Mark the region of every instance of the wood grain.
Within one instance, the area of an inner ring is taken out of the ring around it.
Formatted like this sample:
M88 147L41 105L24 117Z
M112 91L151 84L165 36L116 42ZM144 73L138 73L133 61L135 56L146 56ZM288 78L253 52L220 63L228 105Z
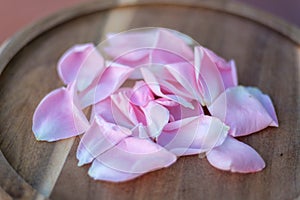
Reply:
M0 153L0 186L1 184L0 191L0 199L2 200L17 199L21 200L22 199L26 200L27 199L38 199L42 200L47 199L37 191L35 190L27 183L13 170L12 169L10 165L7 161L1 151Z
M0 55L0 98L1 102L0 107L0 148L3 154L0 154L0 177L1 195L5 193L15 199L19 189L9 189L13 186L17 188L23 186L25 193L19 195L19 199L34 199L42 194L53 199L166 199L237 199L296 199L300 193L300 142L299 138L300 120L300 89L299 85L300 71L300 30L282 21L260 12L229 1L159 1L102 1L88 4L60 13L22 31L3 46ZM35 108L43 96L53 89L62 86L56 73L56 64L59 57L65 50L74 44L88 42L99 43L106 32L125 30L144 26L160 26L175 29L189 35L203 45L208 47L227 59L233 58L237 61L239 79L242 85L257 86L272 97L278 114L280 128L268 128L255 134L240 139L251 145L260 153L267 163L266 169L260 173L244 175L222 172L211 167L205 159L200 159L196 156L183 157L169 168L153 172L127 183L115 184L91 180L87 174L88 166L78 168L75 154L79 139L73 139L50 143L36 141L31 130L31 118Z
M3 190L0 186L0 199L3 200L12 200L12 197L8 195L5 191L6 190Z

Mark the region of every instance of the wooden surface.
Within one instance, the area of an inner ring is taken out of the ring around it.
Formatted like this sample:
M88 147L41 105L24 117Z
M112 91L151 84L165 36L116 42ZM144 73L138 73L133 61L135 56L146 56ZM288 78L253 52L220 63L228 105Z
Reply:
M300 122L300 82L300 30L268 15L241 5L224 1L173 1L163 0L159 1L119 2L102 0L59 13L26 29L15 36L0 49L0 119L1 123L0 130L0 199L68 199L210 199L296 199L300 194L300 140L299 136ZM71 46L77 43L92 42L99 43L106 32L119 31L146 26L160 26L175 29L193 37L198 42L228 59L232 58L236 60L240 84L257 86L272 97L280 123L280 128L270 128L240 139L255 148L265 160L267 165L266 169L259 173L245 175L222 172L211 167L206 160L193 156L181 158L169 168L150 173L130 182L117 184L95 181L87 176L88 167L77 167L75 154L79 139L75 138L53 143L41 142L36 141L31 130L32 115L37 104L49 91L62 85L56 73L56 63L61 54Z

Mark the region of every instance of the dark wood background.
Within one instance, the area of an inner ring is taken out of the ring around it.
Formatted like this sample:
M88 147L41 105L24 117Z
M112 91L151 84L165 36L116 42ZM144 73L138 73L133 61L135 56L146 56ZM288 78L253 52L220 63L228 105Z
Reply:
M300 193L300 120L299 76L300 72L300 33L299 29L266 14L246 7L240 4L227 1L188 0L183 2L178 0L174 1L163 0L159 1L141 1L130 3L124 3L102 0L62 12L37 23L14 36L0 51L0 121L0 199L143 199L296 199ZM267 166L262 172L253 174L236 174L220 171L210 166L206 159L200 159L196 156L182 157L171 167L150 173L130 182L116 184L92 180L87 174L88 166L78 168L75 155L79 137L53 143L37 142L31 130L32 115L37 104L49 91L62 85L56 73L57 61L64 51L74 44L89 42L99 43L107 32L115 32L144 26L159 26L173 29L183 32L227 59L232 58L236 60L240 85L257 86L272 97L278 115L280 128L268 128L255 134L240 139L254 147L266 161Z

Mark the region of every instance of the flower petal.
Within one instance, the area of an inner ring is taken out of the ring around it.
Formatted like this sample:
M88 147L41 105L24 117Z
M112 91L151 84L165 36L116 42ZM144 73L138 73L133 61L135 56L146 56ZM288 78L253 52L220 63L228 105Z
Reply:
M192 117L199 116L203 114L204 114L203 110L201 106L198 101L194 100L192 101L191 102L193 106L193 109L185 107L179 104L175 105L172 105L170 102L170 106L166 105L165 105L169 111L170 113L170 114L175 121L180 120L186 118ZM166 104L166 101L162 102ZM159 101L158 101L159 103L161 102Z
M105 70L102 75L99 79L93 82L91 86L81 93L79 95L81 102L82 107L84 108L90 105L97 103L101 101L116 91L126 80L130 75L132 73L133 69L126 66L120 65L115 63L111 63Z
M129 31L116 34L108 34L103 48L106 54L108 54L115 63L117 58L119 63L126 65L130 62L135 63L141 60L146 57L149 53L148 49L154 46L154 41L157 36L156 34L157 30L152 29L145 31ZM140 50L147 49L147 51L132 51L135 50Z
M90 128L86 132L81 139L80 143L77 150L77 158L79 161L78 166L80 166L92 162L94 158L95 158L101 154L114 146L118 143L123 139L131 134L130 130L108 122L104 120L97 116L94 120Z
M207 107L212 115L224 120L226 124L230 126L230 134L235 137L240 136L247 135L261 130L269 126L278 124L274 109L272 104L269 98L257 89L240 86L229 88L216 99L211 106Z
M153 123L150 114L155 111L154 106L150 102L144 107L140 107L132 104L130 99L128 99L132 96L133 90L128 88L129 89L120 90L113 94L108 98L94 105L92 112L92 117L96 116L100 116L107 121L113 123L123 126L130 129L139 128L135 126L147 126L147 119L149 124ZM161 111L165 117L165 113L163 109L167 110L163 107L160 111ZM159 121L158 124L164 123L163 121ZM147 113L147 117L146 118L145 113ZM155 125L155 123L151 125Z
M78 89L80 91L86 89L99 74L103 73L104 69L105 69L103 57L102 57L93 44L90 43L86 44L76 45L68 50L60 59L58 65L58 71L59 75L64 83L68 84L76 80Z
M144 173L162 168L167 167L174 163L176 160L176 156L150 140L133 137L127 137L120 142L116 146L100 155L96 158L98 162L100 162L104 165L115 170L128 173Z
M200 116L187 118L177 121L171 122L165 126L157 141L159 145L163 146L165 148L178 156L187 155L197 154L209 151L213 148L222 144L227 135L229 128L217 118L203 115Z
M89 54L93 47L93 44L83 44L81 45L76 45L65 52L58 62L58 66L57 67L58 73L62 81L66 84L68 84L72 82L76 79L78 71L81 65L86 58L88 54Z
M269 96L265 94L264 94L258 89L254 87L246 87L247 91L257 99L263 106L271 117L273 121L271 121L273 122L269 125L272 126L278 127L278 121L274 107L272 102Z
M194 51L195 53L195 67L196 79L201 87L198 91L202 92L203 100L204 105L210 105L225 89L222 77L220 71L219 71L217 66L210 57L202 46L196 46Z
M162 29L158 29L158 36L156 42L155 48L158 49L164 50L173 54L182 57L178 59L180 60L174 59L176 60L167 60L167 63L176 63L183 59L186 61L190 61L194 58L192 49L186 44L186 40L185 42L182 37L178 37L178 35L184 35L177 32L166 29L160 28Z
M149 101L154 100L154 96L148 85L143 81L138 81L135 83L135 87L134 85L132 93L130 96L130 102L138 106L142 106L142 107L147 105Z
M168 123L169 119L169 111L163 106L159 104L154 101L150 101L145 107L141 107L141 109L143 112L145 116L146 124L146 130L148 134L147 137L157 137L161 132L164 126Z
M127 91L123 92L121 91L110 96L112 102L111 107L112 108L106 108L112 110L112 112L115 123L128 128L130 129L140 122L145 123L144 116L142 112L135 106L131 104L128 95ZM128 92L131 93L131 90Z
M104 51L110 56L113 61L126 65L130 66L135 67L141 66L148 63L159 63L161 64L178 62L184 60L193 60L193 54L192 50L186 43L183 37L178 37L178 35L184 35L164 28L148 28L146 29L142 29L130 31L125 32L117 34L111 34L106 41Z
M228 62L227 62L222 58L217 55L212 51L206 48L202 48L216 65L222 77L224 85L225 88L237 86L238 82L236 69L235 62L232 60Z
M219 169L233 172L246 173L261 171L265 166L265 162L257 152L247 144L240 142L232 137L228 136L223 144L213 149L207 153L207 158L210 164Z
M113 182L122 182L131 180L137 177L142 175L142 173L129 173L120 171L107 166L103 164L96 159L97 160L94 160L88 172L89 176L90 176L96 180L99 180Z
M39 140L54 141L67 138L78 135L86 131L89 126L88 121L83 113L74 103L74 86L67 89L65 88L60 88L53 91L48 94L40 103L36 109L33 118L33 124L32 129L38 141Z
M173 77L166 72L164 71L164 67L159 65L157 66L152 66L152 68L145 68L147 67L140 68L142 74L145 81L148 85L154 94L161 97L172 100L181 104L186 107L193 108L192 104L185 98L179 95L178 94L178 93L183 94L186 92L178 90L179 85L178 87L171 86L173 85L163 80L162 81L160 77L164 77L164 79L173 79ZM172 87L173 91L169 91L165 93L164 93L163 89L169 89Z
M169 64L164 66L168 71L174 78L171 83L173 84L177 82L183 88L181 89L185 95L188 94L190 99L194 99L199 101L200 103L202 97L201 96L198 89L198 84L195 76L194 69L194 64L191 62L185 61L185 62ZM176 94L180 94L177 91ZM179 88L178 85L177 88Z
M112 113L112 109L111 108L112 105L111 98L109 97L101 101L96 104L93 105L92 108L90 120L92 122L96 116L100 116L102 118L106 121L110 123L115 123L114 116Z

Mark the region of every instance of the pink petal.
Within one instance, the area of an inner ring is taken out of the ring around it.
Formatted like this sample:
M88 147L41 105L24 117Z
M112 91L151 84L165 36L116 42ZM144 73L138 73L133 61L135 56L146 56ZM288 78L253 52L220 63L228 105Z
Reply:
M169 111L163 106L159 104L154 101L149 101L145 107L139 107L131 103L129 97L133 96L132 95L132 90L127 89L120 92L115 93L110 96L110 100L105 100L100 102L94 106L93 113L94 116L97 115L102 117L110 122L123 126L130 129L134 129L133 131L142 138L147 137L155 137L160 134L163 127L168 123L169 117Z
M203 110L201 106L198 102L199 101L194 100L192 101L191 102L193 106L193 109L185 107L179 104L175 106L166 106L174 120L180 120L186 118L192 117L199 116L203 114L204 114Z
M159 98L154 100L156 101L156 102L167 107L171 107L180 105L180 104L174 101L164 98Z
M204 50L211 59L216 65L222 77L224 85L225 88L237 86L238 82L236 69L235 62L232 60L228 62L227 62L222 58L220 57L210 50L206 48L203 48Z
M96 116L100 116L102 118L106 121L110 123L115 123L114 117L112 113L111 107L112 105L111 98L109 97L101 101L96 104L93 105L92 108L91 114L90 121L93 121Z
M95 104L101 101L116 91L126 80L130 75L133 70L133 69L126 66L120 65L115 63L111 63L111 65L107 67L100 78L92 83L92 85L83 92L80 94L81 104L83 108L84 108L90 105Z
M201 96L198 90L198 84L194 73L194 64L191 62L185 61L185 62L169 64L164 66L167 70L173 77L174 78L171 83L173 84L177 82L183 88L181 89L185 95L189 94L188 98L193 99L197 99L195 100L201 101ZM175 89L173 93L179 94ZM179 88L178 85L177 88Z
M130 95L130 99L131 103L132 103L138 106L145 106L147 105L149 101L154 100L154 97L152 92L147 84L143 81L137 81L134 87L133 88L132 94Z
M67 138L78 135L86 131L89 126L88 121L83 113L74 103L74 86L67 89L65 88L60 88L53 91L46 96L44 98L40 103L36 109L33 118L33 124L32 129L38 141L39 140L54 141Z
M174 80L173 83L177 81L167 72L163 66L157 65L159 66L152 66L152 68L140 68L142 74L145 81L155 95L177 102L183 105L183 106L193 108L192 104L188 101L191 99L187 99L177 94L179 93L183 95L186 95L185 91L181 91L177 89L181 86L174 87L171 83L166 82L166 79ZM164 89L173 89L173 91L164 92L163 88Z
M177 32L162 28L155 28L153 29L150 28L146 29L140 29L132 31L124 32L119 34L111 35L106 41L104 51L116 62L134 67L140 66L149 63L170 63L177 62L180 60L193 60L193 53L191 48L187 45L185 40L182 37L178 37L178 35L183 35Z
M146 139L142 139L134 137L127 137L120 142L116 146L100 155L96 158L98 162L100 162L104 165L115 170L128 173L144 173L162 168L167 167L174 163L176 160L176 156L150 140Z
M117 34L109 34L108 37L105 42L104 47L105 45L104 50L112 59L112 60L119 59L120 63L125 64L129 64L127 63L122 63L125 62L130 62L135 63L144 58L148 55L149 51L136 51L132 52L134 50L148 49L149 47L153 47L156 36L156 30L152 29L153 30L143 31L130 31L124 32Z
M193 60L193 52L191 48L186 44L186 40L185 42L182 37L178 37L179 32L175 32L167 29L161 29L163 28L159 29L158 30L158 36L155 47L156 49L160 49L165 50L179 56L184 59L184 60L189 61ZM168 62L166 63L176 63L178 62L177 58L176 60L167 60Z
M145 123L144 116L142 112L135 106L131 104L128 96L127 92L119 92L114 94L110 96L112 103L110 108L108 107L107 109L111 109L115 123L128 128L130 129L140 122Z
M202 94L203 98L203 102L200 102L206 105L210 105L225 89L222 77L220 72L217 66L210 57L202 46L198 46L196 47L195 48L195 73L196 79L201 87L199 90Z
M80 143L77 150L77 158L79 161L78 166L80 166L92 162L92 160L98 156L114 146L118 143L123 139L131 134L130 130L116 125L111 123L109 123L99 117L95 117L95 118L90 128L86 132L81 139Z
M207 153L207 158L210 164L219 169L234 172L244 173L248 173L260 171L265 167L265 162L257 152L247 144L240 142L232 137L228 136L222 145L217 147L213 149Z
M110 59L117 63L129 66L133 68L143 67L147 67L151 68L152 64L163 64L180 62L193 61L193 53L192 49L188 46L187 42L191 43L192 39L187 36L171 30L162 28L146 28L126 32L118 34L112 35L105 41L104 46L104 50L108 55ZM135 79L142 79L141 72L137 70L131 74L130 78Z
M147 133L148 133L146 137L157 137L161 132L164 126L168 123L169 119L169 111L163 106L159 104L154 101L150 101L145 107L141 107L141 109L143 112L145 117L146 123L146 129Z
M103 164L97 160L94 160L88 172L89 176L90 176L96 180L99 180L113 182L122 182L131 180L137 177L142 175L142 173L129 173L120 171L107 166Z
M176 49L169 49L165 47L157 47L149 49L149 58L148 63L144 63L145 65L150 64L151 67L151 64L161 64L159 65L165 64L178 63L182 63L192 61L193 57L193 55L189 46L188 48L188 52L191 52L191 54L185 57L185 52L182 52L182 54L179 54L179 52L176 52Z
M95 116L99 116L109 122L118 124L127 128L131 129L138 125L138 124L145 125L147 124L146 119L146 117L144 113L140 107L133 104L131 102L129 98L132 96L132 89L127 89L123 90L120 90L113 94L108 98L98 103L93 106L92 114L92 118L91 119Z
M60 59L58 65L58 71L59 75L65 84L68 84L72 82L76 79L78 90L82 91L88 87L96 77L102 73L105 69L104 62L103 58L94 46L94 45L89 43L89 44L76 45L67 51Z
M187 118L177 121L171 122L164 127L163 132L158 136L157 143L178 156L187 155L197 154L209 151L213 148L222 144L227 135L229 128L217 118L203 115L200 116Z
M276 114L275 109L271 100L269 96L265 94L262 93L259 89L252 87L246 87L247 91L257 99L263 106L271 117L273 121L271 121L273 122L269 125L272 126L278 127L278 120Z
M81 65L86 58L88 54L92 51L93 45L94 44L84 44L80 45L76 45L65 52L61 58L60 59L58 63L57 69L60 77L62 81L66 84L68 84L72 82L76 79L78 71Z
M194 88L197 88L197 84L194 75L194 68L192 63L185 61L187 62L169 64L163 65L159 64L151 66L146 69L142 68L142 74L149 87L153 87L157 84L159 84L161 90L166 94L175 94L186 99L197 99L197 90Z
M278 124L274 109L272 103L268 97L262 93L258 89L248 88L239 86L237 87L229 88L223 93L218 97L212 105L208 107L209 110L212 115L224 120L226 124L230 126L230 133L233 137L247 135L261 130L269 126L273 126Z

